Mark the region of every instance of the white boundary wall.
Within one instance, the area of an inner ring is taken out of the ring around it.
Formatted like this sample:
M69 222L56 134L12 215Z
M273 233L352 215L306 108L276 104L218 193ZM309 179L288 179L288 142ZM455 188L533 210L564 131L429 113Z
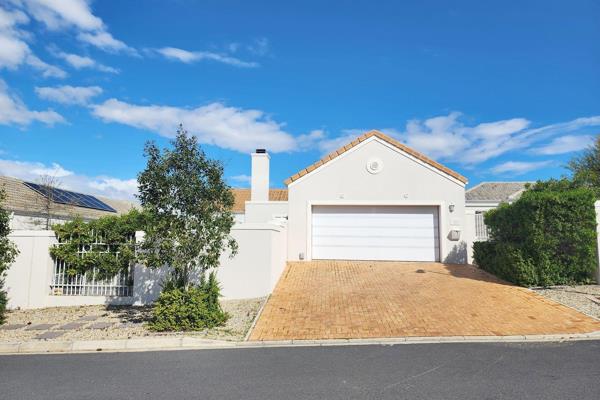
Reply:
M476 240L475 227L475 209L466 208L465 213L465 219L464 234L463 238L466 243L467 247L467 264L473 264L473 244Z
M53 231L41 231L21 230L12 232L9 237L17 246L20 252L16 260L7 271L5 286L9 299L8 308L32 309L49 307L105 304L118 305L130 304L141 305L148 304L155 300L160 292L161 285L168 269L151 270L142 265L136 265L134 271L133 297L85 296L69 296L51 295L50 288L54 266L49 250L57 241ZM221 258L221 266L217 271L224 298L233 299L264 297L271 293L286 265L286 228L279 225L262 223L236 224L231 233L238 243L239 249L238 253L233 259L225 255ZM137 237L142 238L139 231Z

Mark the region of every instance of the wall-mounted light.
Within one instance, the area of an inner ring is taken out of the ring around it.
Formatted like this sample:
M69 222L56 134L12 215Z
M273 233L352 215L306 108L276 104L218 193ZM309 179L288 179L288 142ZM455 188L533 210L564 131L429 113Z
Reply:
M449 207L449 212L452 212L450 213L454 212L455 206L454 204L450 204Z

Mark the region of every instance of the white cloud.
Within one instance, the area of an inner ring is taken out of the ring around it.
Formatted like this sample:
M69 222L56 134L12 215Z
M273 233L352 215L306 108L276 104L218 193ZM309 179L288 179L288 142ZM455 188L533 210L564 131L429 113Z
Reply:
M191 63L206 60L214 61L234 66L248 68L257 67L260 65L255 62L247 62L225 54L203 51L189 51L172 47L163 47L165 48L155 49L156 52L169 59L185 63Z
M520 135L530 122L522 117L479 124L474 126L467 126L460 121L461 113L453 112L448 115L431 118L424 121L412 120L407 123L406 131L398 136L408 145L424 153L433 158L455 161L465 164L476 164L498 156L519 147L522 141Z
M26 14L19 10L10 10L0 7L0 68L16 69L22 65L28 65L35 69L41 71L44 77L50 77L63 78L68 75L58 67L50 65L42 60L34 54L27 43L30 35L19 26L29 24L29 19Z
M8 88L4 81L0 79L0 124L8 125L10 124L23 125L27 125L34 121L38 121L52 126L55 123L65 122L64 118L59 114L51 110L41 111L35 111L29 110L25 104L17 96L10 93Z
M590 135L567 135L558 137L547 144L533 149L534 153L545 155L552 155L563 154L583 150L592 144L595 138Z
M22 4L29 14L36 20L41 22L50 30L55 31L69 29L73 29L78 32L77 37L80 41L90 44L105 51L112 52L125 52L134 55L138 53L135 50L119 40L114 38L108 31L106 26L100 18L94 15L87 0L23 0L17 3Z
M515 161L508 161L498 165L492 168L491 171L496 174L505 175L513 175L511 176L520 175L538 169L548 166L553 162L549 160L544 161L527 162Z
M468 166L472 166L514 151L526 151L539 144L552 139L558 135L594 126L600 126L600 116L579 118L566 122L547 125L535 128L530 128L531 122L524 118L515 118L482 123L474 125L467 125L461 121L462 114L458 112L453 112L447 115L434 117L424 120L408 120L404 132L390 128L381 130L411 147L435 159L454 162ZM365 132L365 130L350 129L342 131L342 135L334 138L327 138L319 143L319 148L324 152L332 151L352 140L357 136ZM576 151L577 144L572 142L576 139L567 139L569 146L563 146L564 152ZM554 147L545 151L557 151ZM559 141L559 145L565 145Z
M28 181L37 182L43 175L49 175L58 178L59 186L62 189L70 190L88 194L100 195L116 199L125 199L134 200L137 189L137 183L136 179L121 179L113 177L103 176L99 176L91 177L70 171L55 163L48 165L39 162L19 161L0 159L0 175L5 175Z
M68 176L73 175L73 172L65 169L57 163L52 163L52 167L47 167L42 164L37 163L39 165L31 170L31 174L39 176L49 176L57 178L62 178Z
M332 138L326 138L322 140L318 141L317 146L321 153L327 154L332 152L351 142L361 135L367 131L359 130L349 129L342 131L342 135Z
M220 103L213 103L192 109L153 105L146 106L131 104L114 99L109 99L103 103L92 106L93 114L106 122L114 122L156 132L167 137L174 137L178 124L182 123L189 133L195 135L201 143L210 144L223 148L243 152L250 152L257 148L266 148L272 152L285 152L298 150L298 140L283 130L283 125L270 119L263 111L250 109L242 109L226 106Z
M138 190L138 184L136 179L126 179L126 180L115 178L107 177L98 177L88 183L89 187L96 190L101 193L110 197L117 195L119 197L132 199Z
M100 31L96 32L83 32L78 35L78 39L84 42L88 43L97 47L105 51L114 53L119 52L123 52L128 53L132 55L136 55L138 54L136 50L130 47L123 42L119 40L114 38L111 34L105 31Z
M231 176L229 179L232 181L245 184L249 184L251 181L251 176L243 174L239 175Z
M64 104L73 104L84 105L88 103L90 99L101 94L103 91L100 87L96 86L80 87L75 87L67 85L54 87L36 87L35 91L40 98Z
M104 29L104 25L101 19L93 15L89 7L88 1L84 0L24 0L28 10L36 20L43 22L50 30L57 30L66 28L72 25L82 30L99 30Z
M61 78L65 78L67 75L67 73L61 69L55 66L48 64L40 59L36 56L30 53L26 58L26 63L32 67L42 72L42 76L48 78L48 77Z
M104 65L89 57L80 55L62 52L56 52L55 55L65 60L71 66L76 69L94 69L102 72L113 73L119 73L118 69L108 66Z

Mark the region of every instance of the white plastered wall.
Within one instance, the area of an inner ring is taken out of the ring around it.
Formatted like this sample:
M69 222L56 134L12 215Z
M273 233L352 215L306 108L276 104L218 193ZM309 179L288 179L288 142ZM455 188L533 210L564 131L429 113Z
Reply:
M474 261L473 256L473 245L476 240L476 228L475 213L484 213L497 207L500 203L496 202L477 202L473 201L471 202L466 202L465 209L465 221L464 236L467 247L467 262L472 265Z
M50 248L57 243L54 232L46 230L18 230L11 233L8 238L17 246L19 253L15 261L8 269L5 282L5 288L9 297L8 305L9 309L19 308L24 309L29 309L49 307L107 304L130 304L134 301L132 297L86 296L59 296L51 295L50 290L54 265L49 253Z
M17 246L20 252L16 260L8 269L5 282L9 300L8 309L30 309L63 306L96 305L121 305L128 304L143 305L152 303L160 294L161 286L168 272L168 268L150 269L142 265L136 265L134 271L133 295L128 297L51 295L51 286L54 263L49 253L50 248L57 242L53 231L40 231L22 230L13 232L9 237ZM264 297L271 293L286 265L286 227L276 224L243 223L235 225L231 232L239 247L239 252L233 259L226 255L221 256L221 266L217 271L218 279L221 285L224 298L235 299ZM138 240L144 238L141 231L135 235Z
M288 185L288 260L299 260L299 254L303 253L307 260L311 259L310 239L311 207L317 204L378 205L429 205L438 207L440 211L440 260L446 262L467 263L466 243L462 235L458 241L452 241L447 237L451 229L463 230L465 217L465 195L464 184L456 179L414 158L382 140L372 137L294 182ZM383 163L383 168L378 174L371 174L367 169L367 162L376 159ZM454 205L454 212L449 211L449 205Z
M245 213L244 222L249 223L268 223L276 220L280 221L285 220L288 214L288 202L284 201L276 201L258 202L250 201L245 203Z

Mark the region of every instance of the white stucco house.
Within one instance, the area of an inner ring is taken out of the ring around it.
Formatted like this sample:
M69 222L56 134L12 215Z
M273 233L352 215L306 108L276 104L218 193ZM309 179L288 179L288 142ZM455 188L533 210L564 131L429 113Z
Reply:
M231 233L239 245L238 254L232 258L224 254L217 272L225 299L265 297L273 290L287 262L327 259L354 260L382 260L426 262L467 263L471 261L471 245L477 239L475 215L480 212L464 193L467 178L380 132L370 131L285 180L286 189L270 189L270 156L266 150L259 149L251 155L251 189L233 189L235 199L234 210L236 221ZM165 271L151 271L139 264L134 267L125 280L100 284L101 288L85 286L83 278L65 280L60 274L59 265L48 257L48 247L57 244L52 231L14 231L13 240L24 250L9 271L6 281L9 291L10 307L34 308L52 306L83 304L147 304L157 297ZM482 196L475 200L489 208L494 206L482 198L483 184L471 189Z
M287 261L322 259L428 261L465 263L467 259L464 229L466 178L420 153L378 131L370 131L287 179L287 201L272 201L269 197L269 154L262 149L252 155L251 198L245 203L243 221L250 222L287 221Z

